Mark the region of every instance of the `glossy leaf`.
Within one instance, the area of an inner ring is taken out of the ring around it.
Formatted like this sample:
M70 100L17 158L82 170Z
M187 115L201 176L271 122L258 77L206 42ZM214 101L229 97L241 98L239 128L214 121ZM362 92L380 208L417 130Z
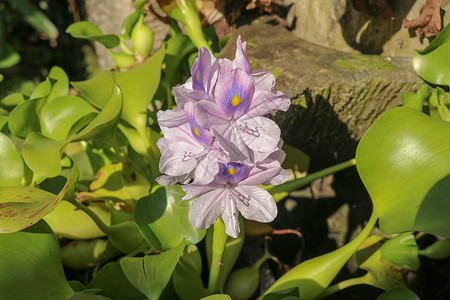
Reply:
M113 48L119 45L120 41L118 36L111 34L104 35L102 31L95 25L89 22L85 21L75 23L71 24L66 30L66 32L76 38L79 38L91 40L99 42L108 48Z
M378 300L420 300L420 299L415 293L410 290L406 288L396 288L387 291L380 295L377 299Z
M114 84L113 76L117 77L117 83L121 88L123 95L123 104L122 119L129 123L141 133L145 130L147 115L146 116L147 108L158 86L161 73L161 64L164 57L164 48L162 48L142 64L125 72L102 72L98 75L86 81L76 82L72 82L72 85L79 90L88 101L95 106L103 108L110 94L110 87ZM101 89L97 88L100 86L104 87Z
M40 125L39 118L37 112L37 108L42 99L32 99L24 102L15 107L11 112L9 116L9 120L8 125L11 133L18 137L22 138L26 138L27 135L32 132L40 132Z
M154 248L160 251L164 251L176 247L184 239L191 244L195 244L202 240L207 230L199 230L191 224L188 217L190 204L189 201L184 201L180 199L186 194L181 189L179 185L165 187L161 187L157 189L150 195L140 199L136 205L135 212L136 221L140 231L149 244ZM167 230L168 227L172 230Z
M369 129L362 138L358 146L356 156L358 172L372 199L374 206L374 212L380 219L380 226L384 233L390 234L413 230L422 231L450 238L450 228L446 222L450 217L450 152L450 123L437 120L415 110L401 107L384 113Z
M360 261L360 267L368 272L364 277L366 283L385 290L400 287L405 287L404 274L405 276L407 270L390 262L382 258L381 251L382 244L378 242L383 238L379 236L371 236L361 246L356 255L358 256L359 252L369 248L369 250L364 254L370 254L362 261Z
M48 78L55 80L50 93L47 98L48 101L52 101L54 99L58 97L65 96L67 96L69 92L69 80L67 75L63 69L57 66L53 66L48 74Z
M73 168L68 180L60 193L56 195L33 187L22 186L18 187L0 187L0 233L9 233L18 231L28 227L34 224L55 209L65 195L67 191L70 191L78 179L78 169Z
M402 94L402 105L405 107L409 107L421 112L422 110L423 101L418 95L411 92L406 92Z
M440 33L425 49L416 51L412 54L412 60L413 66L418 75L425 80L434 84L443 85L450 85L450 58L448 54L450 50L450 26L446 26Z
M57 140L65 140L68 138L68 134L73 125L84 116L90 113L98 113L91 105L81 98L69 95L56 98L52 101L47 103L43 108L41 112L41 116L42 134L47 137Z
M305 300L314 299L321 294L334 278L348 260L364 241L368 236L372 230L377 220L376 216L372 215L363 231L353 240L344 246L334 251L321 256L310 259L303 262L293 268L274 283L265 293L262 298L266 299L272 292L278 292L290 289L298 288L300 299Z
M10 110L17 106L25 101L25 99L22 93L12 93L5 97L0 101L0 106L5 109Z
M59 33L57 29L53 23L47 18L48 17L28 0L9 0L13 7L21 12L26 22L33 26L37 30L46 35L51 39L55 39L58 37Z
M31 299L38 300L57 300L66 299L74 293L66 280L62 266L59 245L53 233L50 228L43 220L36 224L22 231L8 234L0 234L0 268L4 272L0 272L0 299L17 300Z
M49 80L51 79L47 77L46 80L45 80L37 85L34 89L31 95L30 94L30 99L46 98L50 93L52 88L52 84L55 83L55 80Z
M84 212L76 208L68 202L62 201L53 211L44 218L56 235L66 238L78 240L79 239L92 239L105 236L105 234L100 230L92 219ZM94 204L88 206L106 225L110 226L110 210L102 206Z
M385 259L396 265L412 271L417 271L420 265L420 262L418 256L418 247L416 243L415 236L408 232L407 233L403 233L385 242L380 249L381 251L381 256Z
M163 291L170 279L179 259L183 252L185 245L184 239L181 243L172 249L155 255L147 255L142 258L138 258L126 257L120 260L120 264L125 275L130 282L150 300L157 300Z
M119 263L115 262L110 262L102 267L94 277L90 283L89 282L88 288L98 288L102 290L96 294L103 295L113 300L141 300L146 297L134 287L128 280L125 276L121 268Z
M0 161L4 163L0 163L0 187L7 186L17 186L21 185L23 174L24 176L24 167L22 158L20 154L15 147L12 141L4 134L0 132Z

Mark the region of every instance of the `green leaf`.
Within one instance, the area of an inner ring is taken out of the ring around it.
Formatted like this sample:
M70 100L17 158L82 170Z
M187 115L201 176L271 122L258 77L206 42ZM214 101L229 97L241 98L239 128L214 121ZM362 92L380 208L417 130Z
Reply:
M385 259L396 265L412 271L417 271L420 265L420 262L418 256L418 247L416 243L415 236L408 232L399 235L385 242L380 249L381 251L381 256Z
M177 294L181 300L195 300L199 299L205 295L205 291L201 277L202 265L202 259L197 247L194 245L190 245L185 248L184 252L179 261L177 265L173 274L173 283Z
M50 102L46 103L41 112L41 119L42 133L43 135L52 139L61 141L67 139L71 128L80 119L90 113L97 112L92 106L83 99L75 96L68 95L59 97Z
M114 247L115 247L120 251L124 253L129 253L137 248L141 245L143 238L139 231L135 222L133 221L127 221L129 222L124 222L117 224L111 226L108 235L109 238Z
M103 108L110 94L110 87L114 84L113 76L117 77L117 82L123 94L123 102L122 119L137 129L142 135L145 130L147 119L147 108L158 86L161 74L161 64L164 57L164 48L162 48L142 64L125 72L102 72L93 78L86 81L76 82L72 82L72 85L79 90L86 99L92 104L97 107ZM101 89L97 88L102 85Z
M44 218L46 222L50 225L55 234L64 238L73 239L92 239L105 236L105 234L99 229L95 223L87 214L80 210L75 208L73 205L63 200L53 211ZM110 226L110 210L102 206L94 204L88 206L106 225Z
M232 300L232 299L229 295L223 294L213 294L215 295L206 296L208 297L201 298L201 300Z
M166 67L165 74L170 85L173 86L179 81L181 73L180 70L180 65L185 57L189 54L197 51L197 49L188 36L183 34L179 34L172 37L167 41L167 46L165 59Z
M287 144L284 144L282 148L286 154L286 158L283 163L282 167L288 170L295 175L295 178L299 178L304 177L309 169L310 163L310 157L301 150Z
M131 33L141 14L139 11L136 11L131 14L127 16L124 20L122 24L122 32L126 37L127 38L131 38Z
M40 11L40 10L27 0L9 0L13 7L21 12L26 22L42 33L48 36L49 39L55 39L58 37L59 33L57 29L53 23L48 19L44 13Z
M22 231L8 234L0 234L0 269L4 271L0 273L0 299L17 300L33 299L36 300L57 300L66 299L74 293L66 280L62 266L59 245L53 233L50 228L43 220L38 223Z
M11 133L20 138L25 138L29 133L34 132L40 132L40 125L39 118L37 114L37 108L42 99L32 99L24 102L15 107L11 112L9 116L9 120L8 125Z
M182 255L185 244L184 239L181 243L172 249L155 255L147 255L142 258L138 258L126 257L120 260L120 264L125 275L130 282L150 300L158 299L169 281L176 266L178 261Z
M59 175L61 171L61 165L60 161L63 150L70 142L92 139L96 139L108 144L115 140L114 134L114 130L120 116L122 105L122 93L116 84L115 90L107 104L99 114L85 127L77 134L64 141L56 141L46 137L39 133L32 133L27 136L22 150L24 159L32 171L41 175L49 177L53 177Z
M54 81L56 80L49 80L51 79L47 77L46 80L38 84L34 89L31 95L30 94L30 99L46 98L50 93L52 88L52 83L56 82Z
M402 105L405 107L409 107L421 112L422 111L422 107L423 101L418 95L411 92L406 92L402 94Z
M446 258L450 256L450 240L446 239L445 240L441 240L437 241L425 249L421 250L419 250L419 254L433 259L442 259Z
M450 217L450 152L450 123L434 119L413 109L401 107L384 113L368 130L362 138L358 146L356 156L358 172L373 201L374 209L374 214L380 218L380 226L383 232L390 234L413 230L421 231L446 237L450 237L450 228L446 222Z
M410 290L406 288L397 288L386 291L377 298L377 300L420 300L420 299L415 293Z
M108 297L113 300L142 300L145 296L134 287L128 280L125 276L121 268L119 263L115 262L110 262L102 267L95 276L89 284L87 288L98 288L102 290L98 294Z
M70 34L72 37L86 39L96 41L101 43L107 48L113 48L119 45L120 41L118 36L112 34L104 35L102 31L95 25L89 22L85 21L75 23L71 24L66 30L66 33Z
M0 233L9 233L18 231L28 227L34 224L55 209L67 192L72 189L78 178L78 168L73 168L67 181L60 193L56 195L33 187L19 186L21 187L0 187L0 215L2 216L0 219Z
M450 85L450 59L447 54L450 52L450 26L447 25L433 41L423 50L417 50L413 53L412 58L413 66L418 75L425 80L434 84L443 85Z
M10 111L12 109L25 101L24 97L22 93L13 93L5 97L1 100L1 107L2 107Z
M0 132L0 161L3 162L0 166L0 187L5 186L17 186L21 185L23 174L24 176L24 167L22 158L20 154L15 147L12 141L4 134Z
M27 137L23 146L22 151L23 157L27 165L33 172L46 177L53 177L59 175L61 172L61 158L63 147L67 145L67 141L58 141L48 138L37 132L32 132Z
M369 271L364 277L364 283L386 290L399 287L405 287L404 275L406 270L394 264L387 260L383 259L381 252L382 243L380 241L381 236L370 236L362 245L356 254L358 258L360 251L364 251L364 255L371 254L363 259L365 260L360 263L360 268ZM368 252L365 248L369 248Z
M189 213L190 202L181 200L185 193L181 189L179 185L174 185L167 187L160 187L148 196L141 198L136 205L135 212L136 222L143 236L152 247L160 251L164 251L176 247L184 239L191 244L195 244L202 240L206 233L206 230L199 230L190 223L188 215ZM171 228L170 232L167 228Z
M90 240L72 241L66 245L61 249L62 259L63 265L70 268L77 269L86 269L90 267L94 267L99 265L102 261L102 255L105 249L106 245L106 240L100 239L96 239L94 240Z
M4 46L4 52L2 56L0 56L0 69L4 69L9 68L19 63L21 59L21 58L20 54L9 44L7 42Z
M49 73L48 78L55 80L55 82L52 86L51 92L50 93L48 97L47 96L48 101L51 101L56 98L59 97L68 95L69 89L69 80L67 75L63 69L57 66L53 66L55 67L52 67Z

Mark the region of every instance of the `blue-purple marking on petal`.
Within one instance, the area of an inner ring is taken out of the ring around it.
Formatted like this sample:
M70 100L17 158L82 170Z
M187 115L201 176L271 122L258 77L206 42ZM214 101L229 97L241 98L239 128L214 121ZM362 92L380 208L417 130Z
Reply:
M237 183L241 181L247 177L250 170L251 169L247 166L239 163L233 162L225 164L219 163L219 172L217 175L220 179L224 180L230 183Z

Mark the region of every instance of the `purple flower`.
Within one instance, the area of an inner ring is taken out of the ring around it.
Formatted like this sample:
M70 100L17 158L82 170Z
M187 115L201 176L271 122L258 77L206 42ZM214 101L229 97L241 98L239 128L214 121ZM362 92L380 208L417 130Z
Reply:
M233 162L219 165L219 171L214 180L210 184L206 185L191 184L182 186L182 188L187 194L184 199L189 199L195 197L190 209L189 216L191 223L196 227L200 229L208 228L212 224L221 216L226 226L226 232L229 236L237 238L239 231L239 223L238 218L239 212L247 219L263 222L271 222L277 216L277 207L270 193L257 185L267 182L279 175L283 170L276 160L271 163L263 166L257 166L251 167L238 163ZM287 174L284 179L285 181L289 175Z
M206 229L221 216L226 226L227 235L237 237L239 230L238 216L240 212L245 218L262 222L271 222L278 212L271 194L257 185L277 185L285 182L289 177L289 172L280 167L286 155L281 149L283 142L280 137L281 131L274 121L263 116L281 110L286 111L290 104L289 98L281 92L273 90L276 80L272 73L264 70L251 70L251 64L246 55L247 42L242 42L240 35L237 40L236 58L232 61L225 59L217 59L206 49L202 48L191 69L191 77L182 86L173 88L178 109L158 112L158 122L164 135L157 144L161 152L160 170L164 175L157 178L158 183L165 185L180 183L187 194L184 199L194 198L189 215L191 223L199 229Z

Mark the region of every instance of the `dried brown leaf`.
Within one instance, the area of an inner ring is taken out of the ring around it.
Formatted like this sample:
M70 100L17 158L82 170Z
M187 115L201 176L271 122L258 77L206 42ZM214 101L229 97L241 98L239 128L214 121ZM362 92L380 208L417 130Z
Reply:
M415 19L411 20L403 19L403 26L406 28L413 29L418 37L425 35L427 37L437 36L442 28L441 16L440 11L440 7L443 0L427 0L425 4L421 8L419 17Z

